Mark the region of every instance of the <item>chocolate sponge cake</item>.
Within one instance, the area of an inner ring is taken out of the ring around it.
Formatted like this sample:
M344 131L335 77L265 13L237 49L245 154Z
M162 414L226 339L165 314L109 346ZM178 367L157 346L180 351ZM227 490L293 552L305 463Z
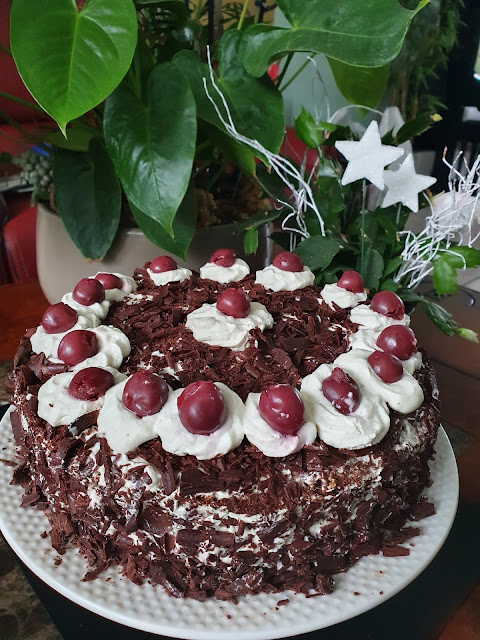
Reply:
M400 544L419 531L405 524L431 514L434 507L420 498L429 481L428 461L432 458L439 422L438 395L435 376L425 354L418 350L400 299L385 291L368 300L358 273L346 272L336 285L314 286L312 273L292 254L284 253L272 265L255 274L229 250L219 250L196 275L163 256L135 271L133 278L107 273L83 280L58 304L46 310L40 327L27 331L18 349L10 382L15 407L11 419L17 450L22 460L13 477L24 489L23 506L41 508L49 522L52 546L60 553L75 545L87 561L86 580L95 578L108 566L117 564L131 581L161 584L173 597L236 599L241 595L288 590L309 594L325 594L334 590L334 576L367 554L403 555L409 551Z

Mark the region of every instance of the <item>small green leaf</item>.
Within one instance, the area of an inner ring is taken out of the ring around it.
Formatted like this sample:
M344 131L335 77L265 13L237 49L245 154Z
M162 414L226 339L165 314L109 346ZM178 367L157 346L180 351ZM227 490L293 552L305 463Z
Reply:
M427 316L441 331L450 336L452 336L456 334L458 330L458 326L451 314L438 304L430 300L424 299L420 299L418 304L419 308L423 310Z
M471 247L461 246L456 246L441 252L441 259L445 261L456 269L470 268L475 267L480 265L480 250Z
M258 247L259 242L258 233L258 228L251 228L247 230L244 236L244 252L247 254L252 254L256 252Z
M350 103L373 108L379 103L385 91L389 74L389 69L388 65L379 67L361 67L353 66L329 57L328 61L332 71L336 85L342 94Z
M334 240L330 238L321 236L313 236L302 241L295 250L295 254L299 255L305 265L309 267L313 271L325 269L331 262L340 249L340 245Z
M137 223L148 239L166 251L186 261L186 253L195 233L197 213L194 187L190 185L173 221L173 231L174 235L173 239L158 222L142 212L131 203L130 206L134 217Z
M235 233L238 234L244 231L247 231L251 229L257 229L265 224L268 224L276 220L283 215L283 212L279 210L271 210L273 211L260 212L246 219L235 224Z
M60 148L75 151L87 151L89 147L90 142L93 137L102 135L100 131L80 122L74 122L71 127L67 127L65 136L60 132L58 130L44 135L42 136L44 141Z
M383 273L384 263L383 258L377 250L376 250L369 247L365 250L363 268L363 274L362 274L364 282L366 288L373 290L377 290ZM360 271L361 267L361 258L359 255L357 263L357 271Z
M439 296L446 294L454 294L458 289L456 269L448 262L442 257L435 261L433 271L433 282L435 290Z
M54 156L53 178L56 204L66 228L74 243L87 259L97 260L102 259L112 244L119 224L121 205L121 188L112 162L102 141L96 137L91 140L88 152L77 152L59 149Z
M475 343L479 343L479 341L478 334L472 330L465 328L461 328L463 327L457 329L457 335L462 338L468 341Z
M137 42L137 19L134 5L131 0L89 0L79 12L74 0L14 0L10 14L10 38L13 56L19 72L26 86L39 105L56 121L64 133L68 122L80 116L100 103L115 89L129 68Z
M159 223L173 237L173 220L188 187L191 175L196 141L196 117L195 102L188 82L172 63L162 63L154 68L148 79L147 100L144 104L123 82L105 101L104 132L108 150L128 199L139 210Z
M386 290L396 292L399 288L399 284L392 279L387 279L382 281L380 285L379 290L384 291Z
M397 144L401 144L415 137L428 130L439 119L429 113L421 115L414 119L408 120L398 131L395 137Z
M302 111L295 121L295 128L297 136L306 146L312 149L315 149L321 145L323 138L322 130L318 127L312 115L302 107Z
M398 268L403 262L403 258L401 256L397 256L393 258L392 258L387 262L385 266L383 276L387 276L395 272Z

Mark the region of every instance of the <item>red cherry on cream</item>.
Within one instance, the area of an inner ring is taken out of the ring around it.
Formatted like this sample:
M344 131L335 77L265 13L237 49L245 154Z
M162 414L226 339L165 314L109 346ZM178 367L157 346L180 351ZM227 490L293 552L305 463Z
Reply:
M122 280L117 276L111 273L98 273L94 278L99 281L103 286L105 290L117 289L121 289L123 285Z
M304 266L301 258L297 255L291 252L286 251L277 255L272 262L273 266L274 266L284 271L297 272L303 271Z
M416 346L417 343L413 332L410 328L400 325L391 325L382 331L376 341L377 346L384 351L393 355L402 360L407 360L417 351Z
M344 272L338 281L337 286L351 292L356 293L363 293L364 289L364 284L362 276L358 272L351 270Z
M217 430L222 424L224 420L225 403L223 395L217 386L211 381L200 381L189 384L177 399L177 406L179 413L179 417L183 425L189 432L202 435L207 435Z
M86 330L76 330L68 333L63 337L59 344L57 353L58 357L69 366L73 366L98 353L98 342L94 332Z
M85 306L89 306L95 303L101 303L105 298L105 291L103 285L97 280L93 278L84 278L78 282L73 291L72 294L73 299L78 303Z
M177 268L177 264L171 257L167 256L159 256L153 260L150 264L150 270L154 273L162 273L178 269Z
M375 294L371 302L370 307L372 310L380 314L400 321L404 316L405 312L405 308L403 302L398 295L391 291L382 291Z
M236 252L232 249L219 249L213 253L208 262L227 268L232 266L235 262L236 258Z
M286 384L277 384L271 386L266 390L261 393L259 400L259 412L261 416L271 428L285 435L295 435L298 431L304 422L304 403L299 393L293 386Z
M330 376L325 379L322 384L322 392L326 399L333 405L336 410L344 415L349 415L357 409L360 403L360 395L357 383L347 374L341 368L335 367Z
M251 305L250 300L244 291L240 289L229 288L224 291L218 298L216 306L218 310L225 315L237 318L243 318L249 315Z
M104 395L107 390L115 384L114 376L109 371L96 367L89 367L79 371L72 379L68 388L68 393L73 397L80 400L84 400L93 401Z
M390 353L379 351L375 351L368 356L367 360L374 373L384 382L388 384L391 384L401 379L403 375L403 367L400 360L394 355Z
M168 398L168 386L163 378L149 371L140 371L133 374L125 385L122 396L122 402L127 409L136 414L140 418L158 413L163 407Z
M67 331L73 327L77 322L78 316L77 312L73 308L61 302L47 308L42 317L41 324L46 334L58 333L62 333Z

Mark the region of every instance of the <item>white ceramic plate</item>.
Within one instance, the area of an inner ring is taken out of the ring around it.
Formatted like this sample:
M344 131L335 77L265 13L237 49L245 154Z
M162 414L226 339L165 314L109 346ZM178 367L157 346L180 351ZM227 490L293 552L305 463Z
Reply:
M121 577L114 567L92 582L80 582L86 570L85 560L74 549L67 551L58 567L53 563L57 555L50 546L49 537L43 539L39 536L48 528L45 516L33 508L20 508L21 490L16 486L11 486L12 467L0 463L0 527L6 539L20 559L41 579L51 587L77 604L104 617L137 629L173 637L204 640L256 640L280 638L312 631L350 619L384 602L406 586L423 571L440 549L451 527L456 511L458 496L458 477L455 458L446 434L441 428L436 446L437 454L431 466L433 484L425 493L436 505L436 514L419 522L423 533L405 544L410 550L410 555L398 557L371 556L363 558L347 572L336 577L337 590L331 595L309 598L289 592L241 597L237 605L212 599L203 603L189 599L181 600L170 597L161 588L148 585L138 586ZM0 458L14 460L15 455L8 413L0 423ZM278 606L277 602L289 598L286 606Z

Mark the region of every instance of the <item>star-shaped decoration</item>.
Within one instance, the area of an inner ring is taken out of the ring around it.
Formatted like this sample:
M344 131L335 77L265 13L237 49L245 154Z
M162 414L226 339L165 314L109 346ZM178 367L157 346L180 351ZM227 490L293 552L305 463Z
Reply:
M436 178L419 174L416 173L412 154L409 154L397 171L384 170L384 181L387 188L387 192L381 206L385 208L393 204L400 202L414 212L418 212L419 207L418 198L418 194L432 185L436 182Z
M347 167L341 180L342 185L347 185L357 180L365 178L382 191L384 188L384 167L403 155L403 149L394 146L382 145L377 122L373 120L366 130L360 141L339 141L335 143L336 148L344 155L348 162Z

